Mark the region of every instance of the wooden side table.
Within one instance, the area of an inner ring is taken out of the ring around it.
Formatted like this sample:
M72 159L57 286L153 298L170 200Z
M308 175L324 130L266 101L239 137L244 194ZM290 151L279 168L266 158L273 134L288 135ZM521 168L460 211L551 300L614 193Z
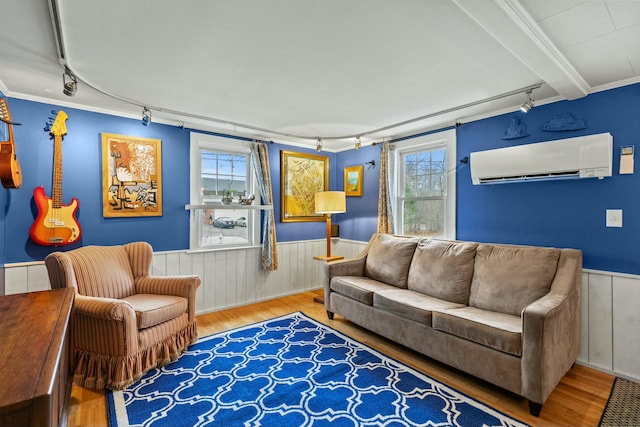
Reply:
M0 349L0 426L41 426L54 427L66 424L66 400L69 383L69 333L68 326L75 290L66 288L47 291L0 296L0 335L2 342Z

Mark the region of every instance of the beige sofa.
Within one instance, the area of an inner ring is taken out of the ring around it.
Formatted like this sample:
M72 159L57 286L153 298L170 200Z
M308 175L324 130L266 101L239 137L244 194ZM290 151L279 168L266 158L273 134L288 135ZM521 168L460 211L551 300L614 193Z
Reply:
M561 379L574 363L580 351L581 287L582 253L577 250L412 238L375 234L363 252L357 258L325 264L325 306L330 320L337 313L353 322L421 353L527 398L531 414L538 416L544 402Z

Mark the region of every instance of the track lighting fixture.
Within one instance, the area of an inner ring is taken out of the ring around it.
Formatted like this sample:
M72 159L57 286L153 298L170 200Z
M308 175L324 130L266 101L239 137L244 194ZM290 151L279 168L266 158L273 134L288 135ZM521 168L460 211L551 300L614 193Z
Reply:
M358 135L355 139L355 150L358 150L361 146L361 141L359 136Z
M521 112L527 113L530 109L534 107L535 103L531 95L532 93L532 89L531 89L527 91L526 90L527 100L520 108Z
M142 117L142 124L145 126L149 126L151 122L151 114L150 110L146 107L143 108Z
M317 139L316 148L316 149L319 153L322 149L322 141L321 139Z
M77 90L77 80L74 74L65 66L65 71L63 75L63 93L66 95L71 97L74 96Z

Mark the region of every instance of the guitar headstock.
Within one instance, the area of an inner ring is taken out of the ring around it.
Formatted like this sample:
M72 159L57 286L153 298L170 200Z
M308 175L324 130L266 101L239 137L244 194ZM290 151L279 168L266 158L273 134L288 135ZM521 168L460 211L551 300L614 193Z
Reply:
M54 122L49 131L51 135L59 137L66 135L67 131L66 125L66 121L68 117L64 111L60 110L58 112Z
M4 98L0 98L0 120L1 120L6 123L10 123L11 119L7 103L5 99Z

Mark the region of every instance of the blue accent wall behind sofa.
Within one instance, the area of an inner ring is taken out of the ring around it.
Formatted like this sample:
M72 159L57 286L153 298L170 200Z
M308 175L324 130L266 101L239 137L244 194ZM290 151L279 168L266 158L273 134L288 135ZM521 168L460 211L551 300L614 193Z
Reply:
M457 129L458 160L475 151L611 131L614 137L614 176L602 180L588 179L486 186L472 186L468 164L457 169L457 239L579 248L584 252L584 267L593 269L640 274L640 164L633 175L619 175L620 146L633 145L640 151L640 83L593 94L575 101L563 101L535 107L528 114L512 113L464 124ZM134 240L148 240L157 251L188 249L188 213L183 206L189 202L189 130L155 123L146 128L137 120L63 107L70 117L67 122L68 134L63 141L63 202L68 204L73 196L80 200L79 220L83 228L82 244L116 244ZM37 246L28 239L28 231L36 216L33 194L34 187L42 185L50 196L52 180L52 142L43 128L55 105L10 98L9 103L13 119L23 125L14 127L17 154L23 170L23 187L17 190L0 189L0 235L4 234L0 248L0 261L9 263L40 260L55 248ZM113 133L162 139L164 216L144 218L106 219L102 217L101 196L101 132ZM347 197L347 212L333 216L342 238L367 241L376 228L380 146L366 146L358 150L324 154L330 158L330 189L343 190L343 168L376 160L375 168L364 167L364 197ZM269 145L275 206L277 236L279 242L325 238L324 222L280 223L280 150L312 153L316 151L275 143ZM540 130L543 123L565 112L587 121L587 128L579 131L547 132ZM502 140L505 130L516 115L526 125L530 136L513 140ZM623 228L605 228L605 209L623 209Z
M562 181L533 182L479 186L472 186L469 167L459 168L457 178L457 239L578 248L584 252L584 268L639 274L640 269L640 165L636 159L635 175L619 175L620 148L632 144L640 151L640 83L593 94L573 101L563 101L535 107L528 113L512 113L464 124L457 129L458 157L462 158L476 151L606 132L610 132L614 139L613 162L613 176L600 180L593 178ZM542 131L541 126L553 117L570 112L575 118L586 120L587 128L575 131L552 132ZM530 136L513 140L502 140L505 130L516 115L526 126ZM605 214L607 209L623 209L623 228L605 228Z

